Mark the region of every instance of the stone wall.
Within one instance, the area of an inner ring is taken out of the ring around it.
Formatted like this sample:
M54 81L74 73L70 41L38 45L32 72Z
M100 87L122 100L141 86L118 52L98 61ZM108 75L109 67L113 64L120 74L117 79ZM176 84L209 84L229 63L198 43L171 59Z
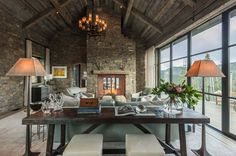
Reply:
M112 71L116 70L117 71L122 71L121 67L124 67L123 72L127 73L126 78L126 97L130 97L131 93L136 92L136 45L135 41L123 36L121 33L121 29L120 16L115 15L111 13L106 13L105 11L101 11L97 14L107 22L108 26L106 32L106 36L100 40L96 40L92 38L88 38L87 47L87 62L88 84L88 91L93 92L97 92L97 75L92 73L95 70L99 70L97 66L99 66L100 70Z
M73 75L72 71L75 64L82 64L82 66L86 66L86 35L84 34L77 35L70 32L63 32L61 33L60 33L56 36L53 39L50 43L50 46L49 46L51 54L51 66L67 66L67 78L65 79L53 79L52 83L51 81L50 83L53 87L53 89L57 92L61 92L65 90L65 88L72 86L73 79ZM87 68L83 67L82 70Z
M1 35L0 45L1 49L0 50L0 102L0 113L7 112L16 109L21 108L23 105L23 96L24 82L24 78L22 77L9 77L5 76L8 71L15 63L20 57L25 57L25 39L26 37L34 40L40 40L38 41L44 40L46 42L45 40L30 32L23 32L21 28L22 23L18 20L5 11L5 9L1 8L0 9L0 22L1 20L0 29L0 37Z
M143 44L139 41L136 41L136 88L137 92L144 90L145 86L145 48Z

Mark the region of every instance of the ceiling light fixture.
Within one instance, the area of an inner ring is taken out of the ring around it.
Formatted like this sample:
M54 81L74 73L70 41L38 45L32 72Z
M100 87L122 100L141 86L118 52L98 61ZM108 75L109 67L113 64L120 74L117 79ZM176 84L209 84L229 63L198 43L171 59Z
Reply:
M94 6L94 2L92 0L92 11L89 11L88 16L85 16L80 19L79 18L78 25L79 29L83 30L81 31L85 31L87 32L89 36L100 36L104 35L105 31L107 27L107 22L106 24L105 20L101 19L98 14L97 15L95 10L96 10Z

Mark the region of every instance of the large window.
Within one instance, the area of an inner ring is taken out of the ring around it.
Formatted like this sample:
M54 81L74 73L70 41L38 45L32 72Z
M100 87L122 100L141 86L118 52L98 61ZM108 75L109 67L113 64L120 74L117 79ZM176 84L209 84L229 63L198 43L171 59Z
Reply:
M166 81L170 81L170 46L167 46L163 48L160 51L160 75L161 79L165 80Z
M215 62L220 69L221 69L222 63L222 23L221 16L219 16L215 18L204 24L192 31L192 40L191 59L192 63L197 60L201 60L206 58L204 57L208 57ZM221 129L221 124L222 126L221 119L222 115L221 114L222 110L221 103L221 95L222 91L221 84L221 78L210 77L204 79L204 93L205 101L201 101L205 103L205 113L209 118L210 116L211 120L210 125L218 129ZM193 86L202 91L202 82L203 84L202 78L192 78ZM202 107L200 110L198 105L195 110L201 112L202 112Z
M187 70L187 51L188 53L187 44L187 36L185 36L179 39L174 42L173 41L172 52L173 55L172 60L172 75L171 73L172 78L172 82L175 83L181 83L185 80L186 80L185 74Z
M230 90L229 94L230 98L229 97L230 123L230 133L234 133L232 134L236 135L236 97L236 10L234 10L228 15L230 16L229 25L229 57L230 55L229 65L230 69L229 74L229 83L230 85L229 90Z
M204 24L192 31L192 54L195 54L211 50L215 49L223 47L222 46L222 35L221 30L222 32L221 16L218 16L218 17Z
M180 38L170 43L159 50L160 61L159 66L160 70L160 74L159 78L175 83L178 83L186 79L184 76L188 67L195 61L205 59L206 56L215 62L219 69L225 74L226 78L223 79L218 77L209 77L205 78L197 77L192 78L188 82L202 93L206 100L200 100L198 105L194 109L201 113L204 109L206 116L210 117L210 126L222 131L236 139L236 67L236 7L222 13L222 14L203 24L197 28L187 33L186 36Z
M164 47L160 49L160 78L175 83L180 83L187 79L185 75L187 71L188 65L192 65L194 61L199 60L205 59L207 57L214 61L219 68L222 69L222 17L221 15L207 22L195 29L190 32L186 35L176 40ZM204 96L206 100L201 99L195 109L195 110L201 113L204 108L205 109L205 113L211 120L210 125L220 130L222 129L222 78L212 77L204 78L204 93L203 90L203 78L199 77L191 78L191 85L198 89ZM203 102L206 106L203 108ZM235 58L236 60L236 53ZM235 98L236 101L236 95Z

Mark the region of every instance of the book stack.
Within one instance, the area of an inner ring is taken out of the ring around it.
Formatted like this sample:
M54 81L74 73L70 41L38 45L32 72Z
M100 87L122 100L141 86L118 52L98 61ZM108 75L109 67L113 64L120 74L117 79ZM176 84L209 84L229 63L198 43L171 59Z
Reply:
M78 114L97 114L101 112L101 108L98 103L98 98L81 98L80 102L80 106L77 111Z

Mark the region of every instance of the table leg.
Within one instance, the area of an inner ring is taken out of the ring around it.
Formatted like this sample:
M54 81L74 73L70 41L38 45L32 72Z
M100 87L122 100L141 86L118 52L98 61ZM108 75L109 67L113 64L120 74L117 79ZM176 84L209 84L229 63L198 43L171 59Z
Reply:
M53 124L49 124L48 129L47 145L46 150L46 156L53 156L53 148L54 134L55 125Z
M65 145L65 141L66 129L66 125L62 124L61 127L61 131L60 144L56 150L55 153L58 154L62 154L66 146Z
M169 144L170 146L170 137L171 129L171 125L170 124L166 124L165 135L165 140L166 144Z
M179 124L179 131L180 145L180 150L181 156L187 156L186 142L185 129L184 124Z
M196 155L201 156L210 156L210 155L206 149L206 137L205 124L202 124L202 134L201 141L202 139L201 148L197 150L192 150Z
M30 125L26 125L26 138L25 151L24 156L36 156L40 154L40 152L31 152L31 133L30 128L31 130Z
M65 141L66 129L66 125L62 124L64 125L61 125L61 146L64 146L65 145Z

